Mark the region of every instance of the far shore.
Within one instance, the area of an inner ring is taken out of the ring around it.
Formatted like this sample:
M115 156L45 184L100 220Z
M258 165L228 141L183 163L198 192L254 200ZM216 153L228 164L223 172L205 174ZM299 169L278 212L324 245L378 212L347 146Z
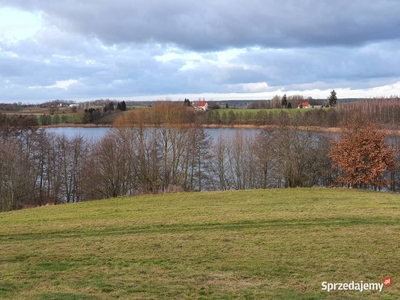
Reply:
M59 128L66 127L87 128L106 127L113 127L112 125L108 124L85 124L67 123L61 123L61 124L43 125L38 126L38 128Z
M206 128L213 128L217 129L218 128L251 129L276 129L280 127L277 125L265 125L243 124L202 124L201 127ZM108 124L85 124L65 123L57 124L38 126L40 128L57 128L68 127L85 128L110 127L108 128L118 127ZM332 132L339 132L341 128L334 127L336 128L329 128L314 126L298 126L297 129L308 131ZM154 127L154 125L150 124L146 124L145 127ZM290 126L288 128L294 128L296 127Z

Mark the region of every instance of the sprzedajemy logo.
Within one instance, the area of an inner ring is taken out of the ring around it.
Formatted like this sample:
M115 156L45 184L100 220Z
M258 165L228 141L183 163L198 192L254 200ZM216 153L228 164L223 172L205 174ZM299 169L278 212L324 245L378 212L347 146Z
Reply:
M390 277L387 277L383 278L382 283L368 283L363 281L357 282L354 281L342 283L333 283L327 282L325 281L321 283L323 292L324 291L330 292L333 291L357 291L361 292L366 291L377 291L382 292L384 286L388 287L392 285L392 280Z

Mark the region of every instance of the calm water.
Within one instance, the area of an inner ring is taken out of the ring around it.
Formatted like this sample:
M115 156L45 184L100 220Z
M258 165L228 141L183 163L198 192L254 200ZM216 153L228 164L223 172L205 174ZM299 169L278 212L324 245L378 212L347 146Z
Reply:
M73 138L79 135L90 140L98 140L105 136L111 129L110 127L58 127L56 128L46 128L45 130L48 132L57 134L61 135L63 134L69 138ZM229 137L234 135L236 132L241 131L245 132L247 134L255 135L261 130L253 128L254 129L245 128L241 129L237 128L206 128L205 130L209 135L213 139L221 135Z
M81 136L85 138L90 139L98 140L105 136L110 129L110 127L58 127L54 128L45 128L46 132L53 133L60 135L64 135L69 138L73 138L77 136Z

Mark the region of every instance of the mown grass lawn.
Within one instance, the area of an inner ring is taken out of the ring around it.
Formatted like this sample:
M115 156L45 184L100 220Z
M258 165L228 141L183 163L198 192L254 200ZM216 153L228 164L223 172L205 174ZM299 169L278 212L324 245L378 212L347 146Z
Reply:
M400 196L395 194L331 189L286 189L282 190L264 190L168 194L123 198L0 213L0 299L252 299L398 299L400 295ZM321 282L361 282L380 283L385 276L391 276L393 284L379 292L338 291L329 293L321 290Z

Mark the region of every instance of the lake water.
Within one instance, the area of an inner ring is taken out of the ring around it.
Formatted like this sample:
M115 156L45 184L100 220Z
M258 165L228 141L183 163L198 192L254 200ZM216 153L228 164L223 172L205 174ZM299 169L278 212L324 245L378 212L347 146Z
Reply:
M77 136L81 136L88 139L98 140L105 136L109 130L112 128L108 127L57 127L53 128L45 128L46 132L58 134L56 135L64 135L68 138L73 138Z
M105 136L112 128L108 127L57 127L53 128L45 128L46 132L53 133L60 135L64 135L69 138L73 138L79 135L90 140L98 140ZM221 134L228 137L233 136L236 132L241 131L245 132L246 134L253 135L257 134L261 130L254 128L206 128L205 131L213 139L217 137Z

